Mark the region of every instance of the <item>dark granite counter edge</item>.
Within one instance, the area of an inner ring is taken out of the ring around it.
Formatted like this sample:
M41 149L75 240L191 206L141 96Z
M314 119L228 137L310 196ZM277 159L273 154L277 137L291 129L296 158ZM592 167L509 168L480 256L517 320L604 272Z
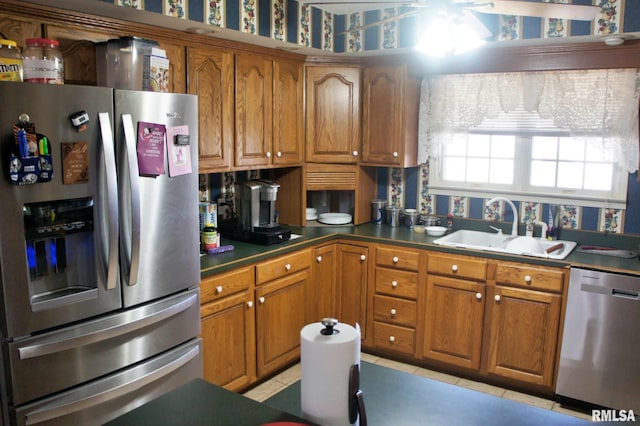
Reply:
M266 246L222 239L222 244L234 244L234 251L212 255L201 256L201 278L241 266L247 265L304 248L334 241L338 239L370 243L382 243L446 253L476 256L485 258L556 267L576 267L636 275L640 275L640 262L638 258L624 259L573 251L565 260L557 260L497 253L459 248L445 247L432 243L437 238L414 232L410 229L403 227L392 228L384 225L363 224L356 226L322 227L290 227L293 234L301 235L301 237L282 243ZM575 233L570 233L562 238L584 244L604 245L603 238L593 238ZM614 240L627 249L633 249L640 239L636 237ZM611 236L605 241L611 243Z

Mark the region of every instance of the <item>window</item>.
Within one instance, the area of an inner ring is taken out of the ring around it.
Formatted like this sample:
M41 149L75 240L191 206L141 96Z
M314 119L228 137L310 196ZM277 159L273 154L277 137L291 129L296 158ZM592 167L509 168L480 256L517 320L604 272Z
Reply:
M639 73L636 69L446 75L423 79L419 120L419 162L430 162L429 192L436 194L449 194L477 196L509 195L512 199L556 203L568 201L575 205L625 208L628 174L637 171L639 162L638 103L640 96Z

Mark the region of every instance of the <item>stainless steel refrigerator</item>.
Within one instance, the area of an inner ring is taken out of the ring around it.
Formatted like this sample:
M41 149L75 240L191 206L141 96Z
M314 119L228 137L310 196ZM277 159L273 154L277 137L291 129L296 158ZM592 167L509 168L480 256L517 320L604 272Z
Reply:
M0 82L0 171L0 318L2 370L1 388L3 424L101 424L202 374L199 308L199 255L197 141L197 97L189 95L113 90L109 88Z

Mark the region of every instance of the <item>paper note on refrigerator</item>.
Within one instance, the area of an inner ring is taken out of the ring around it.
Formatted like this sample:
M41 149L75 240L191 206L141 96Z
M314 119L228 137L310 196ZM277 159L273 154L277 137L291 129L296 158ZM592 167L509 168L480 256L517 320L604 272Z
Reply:
M144 122L138 122L137 148L137 152L139 171L139 175L152 176L162 175L165 174L164 166L165 152L165 136L166 130L164 125L160 124Z
M169 169L169 176L172 177L185 174L192 173L192 169L190 148L189 129L187 125L181 126L167 127L167 137Z

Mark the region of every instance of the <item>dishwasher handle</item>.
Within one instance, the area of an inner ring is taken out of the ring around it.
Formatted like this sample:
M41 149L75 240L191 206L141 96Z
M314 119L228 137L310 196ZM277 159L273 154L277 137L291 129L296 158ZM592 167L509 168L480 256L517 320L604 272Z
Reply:
M631 300L640 300L640 293L636 291L622 289L612 288L590 284L583 283L580 290L591 293L596 293L605 295L615 297Z

